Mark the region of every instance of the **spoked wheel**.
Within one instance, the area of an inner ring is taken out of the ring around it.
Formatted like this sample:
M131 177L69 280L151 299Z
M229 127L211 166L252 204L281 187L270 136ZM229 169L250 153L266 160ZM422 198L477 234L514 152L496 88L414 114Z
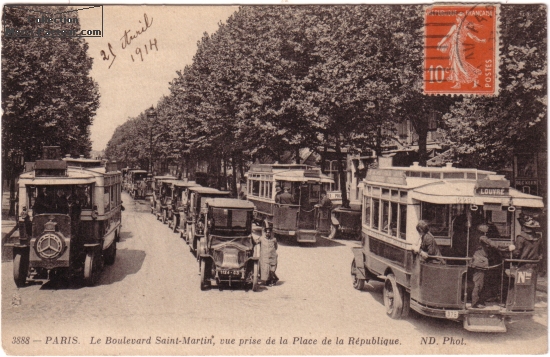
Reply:
M177 225L177 218L174 216L173 220L172 229L174 233L177 233L178 232Z
M352 281L354 289L358 290L362 290L364 287L365 283L365 279L358 278L356 274L356 263L354 258L351 265L351 273Z
M259 291L258 277L259 275L259 263L258 261L254 261L253 271L252 282L252 290L255 292Z
M105 264L108 265L113 265L115 261L116 257L116 253L117 249L116 244L116 239L107 250L105 256Z
M98 254L94 252L87 252L84 265L84 280L87 286L92 286L96 284L99 276L99 266L97 256Z
M29 268L29 252L17 252L14 257L13 262L13 269L14 281L17 287L22 287L25 285L28 274Z
M209 286L208 282L207 281L206 262L206 260L202 258L200 260L200 287L202 291L206 290Z
M403 312L404 302L404 297L403 288L397 284L394 274L389 274L386 278L383 294L384 294L384 303L386 310L387 315L394 319L399 319L406 316ZM407 304L406 310L408 310L408 302ZM405 313L408 314L408 311Z

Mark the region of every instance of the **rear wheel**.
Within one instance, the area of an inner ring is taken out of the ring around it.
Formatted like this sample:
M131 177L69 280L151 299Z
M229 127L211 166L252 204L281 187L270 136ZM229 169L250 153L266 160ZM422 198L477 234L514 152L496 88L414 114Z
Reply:
M252 284L252 289L255 293L256 292L259 290L258 278L259 272L259 263L258 261L254 261L253 271Z
M403 288L397 284L394 274L388 274L384 286L384 303L386 310L387 315L394 319L399 319L402 317L403 309L403 305L404 297Z
M105 264L109 265L113 265L115 261L116 257L116 249L117 251L116 244L116 239L107 250L105 256Z
M29 265L29 252L17 252L14 257L13 263L13 267L14 281L17 287L22 287L26 284L26 280L28 275Z
M364 287L365 283L365 279L358 278L356 272L356 262L354 258L351 265L351 274L353 286L356 290L362 290Z

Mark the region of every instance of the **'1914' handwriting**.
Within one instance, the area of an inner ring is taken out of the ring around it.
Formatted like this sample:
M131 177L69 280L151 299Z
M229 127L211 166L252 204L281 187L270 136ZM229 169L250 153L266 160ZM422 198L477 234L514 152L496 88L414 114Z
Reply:
M131 34L131 30L125 30L123 35L120 39L121 43L121 49L124 50L131 45L134 40L144 33L152 26L153 22L153 18L149 19L146 13L144 13L144 24L140 19L138 22L143 25L140 30L135 30L135 34ZM108 43L108 47L107 52L105 50L101 50L100 53L104 61L111 61L108 68L110 69L114 62L117 56L111 43ZM156 38L152 39L154 40L149 39L149 45L143 45L146 55L154 49L158 52L158 43ZM144 59L144 53L141 48L141 45L135 49L135 54L140 56L142 62ZM132 53L130 56L133 62L136 62Z

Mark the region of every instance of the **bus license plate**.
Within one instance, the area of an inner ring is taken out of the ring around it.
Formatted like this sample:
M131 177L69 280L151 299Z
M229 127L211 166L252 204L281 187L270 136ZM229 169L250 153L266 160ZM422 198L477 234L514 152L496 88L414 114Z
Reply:
M294 236L296 232L294 231L289 231L289 235L292 236Z
M448 319L458 319L459 315L458 311L445 311L445 317Z

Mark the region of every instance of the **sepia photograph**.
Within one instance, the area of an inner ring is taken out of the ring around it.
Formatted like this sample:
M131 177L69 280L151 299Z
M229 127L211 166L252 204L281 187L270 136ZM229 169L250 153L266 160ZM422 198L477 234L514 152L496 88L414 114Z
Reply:
M548 90L547 5L516 2L417 2L325 4L284 0L267 4L229 3L162 4L40 3L4 3L2 8L1 87L2 214L1 331L3 353L17 356L200 355L531 355L548 353L547 238L547 126Z

